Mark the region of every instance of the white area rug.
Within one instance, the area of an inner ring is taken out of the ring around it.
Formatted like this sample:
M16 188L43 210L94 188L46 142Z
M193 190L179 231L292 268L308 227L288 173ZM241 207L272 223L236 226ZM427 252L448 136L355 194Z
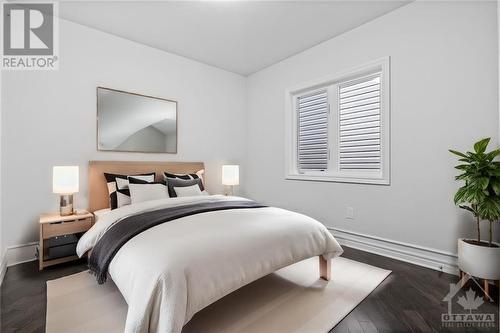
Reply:
M318 257L298 263L280 270L238 290L199 312L183 329L183 333L238 332L278 333L285 332L324 333L329 331L366 297L389 275L390 271L343 258L335 258L332 263L332 280L328 282L319 279ZM127 305L117 288L109 279L105 285L98 285L94 278L87 271L47 282L47 316L46 333L60 333L89 332L98 333L123 332L127 309Z

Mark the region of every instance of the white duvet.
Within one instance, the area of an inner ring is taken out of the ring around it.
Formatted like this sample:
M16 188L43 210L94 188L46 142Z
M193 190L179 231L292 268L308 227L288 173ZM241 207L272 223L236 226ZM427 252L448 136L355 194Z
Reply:
M340 255L343 250L327 229L319 222L306 216L279 208L257 208L225 210L192 215L156 226L134 237L119 250L109 266L109 274L129 305L125 332L137 332L178 333L195 313L233 291L281 268L310 257L321 255L328 259ZM76 251L80 257L93 247L104 233L115 223L119 223L123 217L149 210L200 202L223 200L245 200L237 197L207 196L175 198L145 202L122 207L106 214L80 239Z

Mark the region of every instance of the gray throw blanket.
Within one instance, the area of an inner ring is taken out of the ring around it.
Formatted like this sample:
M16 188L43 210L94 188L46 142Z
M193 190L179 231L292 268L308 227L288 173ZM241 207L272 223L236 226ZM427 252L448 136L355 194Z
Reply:
M93 249L88 262L90 272L95 275L99 284L106 282L109 265L116 254L123 245L135 236L157 225L187 216L208 212L233 209L256 208L260 208L264 206L253 201L241 200L236 201L221 201L201 203L184 205L149 211L126 217L118 223L113 226L102 236Z

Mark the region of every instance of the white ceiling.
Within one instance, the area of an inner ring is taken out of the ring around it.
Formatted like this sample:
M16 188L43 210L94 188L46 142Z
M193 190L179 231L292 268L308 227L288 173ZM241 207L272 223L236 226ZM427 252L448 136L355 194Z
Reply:
M170 52L243 75L248 75L385 14L408 3L410 1L372 1L264 1L200 1L196 2L128 1L90 1L60 2L60 17L153 47Z

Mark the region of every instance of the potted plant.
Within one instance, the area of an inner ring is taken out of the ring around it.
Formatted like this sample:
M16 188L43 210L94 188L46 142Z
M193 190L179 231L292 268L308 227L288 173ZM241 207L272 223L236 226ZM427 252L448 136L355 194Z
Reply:
M500 219L500 162L494 160L500 153L500 148L487 152L486 150L491 138L486 138L475 143L473 152L462 153L454 150L449 151L458 156L460 164L455 167L461 172L455 179L464 182L463 186L459 188L454 197L455 204L473 214L476 223L477 239L466 239L462 238L458 240L458 265L461 270L473 276L489 280L500 280L500 244L493 241L493 224ZM488 241L481 240L480 222L484 220L489 222L489 236Z

